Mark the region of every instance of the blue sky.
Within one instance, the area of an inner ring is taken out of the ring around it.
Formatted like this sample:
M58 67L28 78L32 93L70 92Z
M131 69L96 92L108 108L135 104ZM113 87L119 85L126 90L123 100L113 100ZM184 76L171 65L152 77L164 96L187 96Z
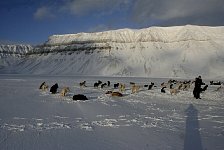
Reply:
M197 25L222 26L224 25L224 0L0 0L0 43L4 44L9 43L40 44L44 43L50 35L57 34L62 34L84 32L93 32L124 28L132 28L136 29L154 26L168 26L192 24Z

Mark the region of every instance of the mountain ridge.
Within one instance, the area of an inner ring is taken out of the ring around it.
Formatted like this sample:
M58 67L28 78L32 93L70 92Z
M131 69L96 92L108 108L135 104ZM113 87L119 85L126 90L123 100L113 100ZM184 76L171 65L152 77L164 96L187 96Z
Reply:
M194 40L203 41L213 39L215 38L223 40L224 27L222 26L217 27L199 26L187 25L185 26L163 27L152 27L136 30L138 29L123 29L107 31L102 32L90 33L67 34L63 35L54 35L50 36L46 44L60 44L78 41L95 41L94 39L111 42L119 42L123 43L134 42L174 42L179 41ZM217 32L213 35L212 32Z
M34 47L25 53L24 57L20 58L12 64L8 68L0 69L1 73L7 72L8 73L12 72L33 74L82 75L124 76L158 77L174 77L191 78L200 74L208 78L224 78L224 71L222 66L224 65L224 27L215 27L201 26L185 25L187 26L165 27L152 27L144 29L122 29L102 32L90 33L84 33L60 35L53 35L49 37L48 41L39 46Z

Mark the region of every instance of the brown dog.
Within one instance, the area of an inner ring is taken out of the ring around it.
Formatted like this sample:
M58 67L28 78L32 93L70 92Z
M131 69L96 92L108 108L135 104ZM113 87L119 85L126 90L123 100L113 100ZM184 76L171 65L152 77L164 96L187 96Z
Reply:
M122 93L118 92L112 92L111 95L112 96L122 97L124 95Z
M140 86L136 85L133 85L132 88L132 93L136 93L139 92Z
M111 94L111 96L123 97L122 96L124 95L122 93L118 92L107 91L105 94Z

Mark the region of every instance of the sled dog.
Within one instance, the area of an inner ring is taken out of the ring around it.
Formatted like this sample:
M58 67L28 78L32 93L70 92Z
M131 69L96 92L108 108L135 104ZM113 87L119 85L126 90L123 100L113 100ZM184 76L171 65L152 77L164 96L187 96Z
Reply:
M69 87L64 87L61 92L61 96L65 96L70 90Z
M132 93L136 93L139 92L140 86L136 85L133 85L132 88Z

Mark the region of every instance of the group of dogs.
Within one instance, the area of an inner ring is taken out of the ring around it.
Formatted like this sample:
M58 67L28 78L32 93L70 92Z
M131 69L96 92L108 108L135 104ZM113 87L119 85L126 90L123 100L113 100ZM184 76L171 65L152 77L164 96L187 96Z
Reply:
M126 88L126 85L122 83L115 83L113 86L114 89L118 89L120 91L108 91L104 94L110 94L112 96L116 96L121 97L124 95L121 93L125 92ZM111 82L109 81L108 81L105 83L101 82L103 81L98 80L98 81L94 83L94 88L98 88L101 87L99 88L104 89L106 87L110 87ZM142 86L140 85L135 84L134 82L130 82L131 88L132 93L135 93L139 92L140 88L142 88ZM148 90L151 90L154 85L155 84L151 82L151 84L149 85L144 85L144 87L148 87ZM81 82L79 83L80 87L87 87L86 85L86 81Z
M85 95L81 94L78 94L73 96L73 100L88 100L88 99ZM69 87L63 87L60 93L61 96L66 96L67 93L71 91L70 90ZM52 94L56 94L57 92L57 90L59 87L57 83L55 84L52 86L51 85L50 91ZM45 83L47 82L44 82L40 85L39 90L40 88L43 92L44 91L48 90L49 86Z
M190 89L190 88L194 83L195 82L190 80L188 81L183 81L171 80L171 78L168 82L164 82L160 85L161 87L161 92L164 93L168 92L168 90L171 95L175 95L181 91L186 91ZM124 93L126 89L126 85L122 83L116 83L113 85L113 89L115 90L110 90L105 93L106 94L110 94L108 95L120 97L125 96L121 93ZM153 82L149 83L151 84L139 85L133 82L130 82L131 92L132 94L137 93L143 88L148 90L152 90L154 88L152 87L157 87ZM110 87L111 85L110 81L108 81L105 83L101 82L103 81L98 80L98 81L94 83L93 87L95 88L99 88L103 89L107 87ZM88 100L88 99L85 95L79 94L73 96L73 100ZM60 93L61 96L66 96L66 94L70 91L69 87L63 87ZM53 94L57 93L58 85L57 83L50 88L50 92ZM43 82L40 86L39 89L43 90L44 91L48 90L49 86L45 83L47 82ZM84 88L87 87L86 82L87 81L84 81L79 83L80 88ZM205 85L202 89L202 92L207 90L208 86L209 85ZM211 85L214 85L215 82L214 83L212 80ZM222 86L218 87L221 88L221 87Z
M165 83L165 82L161 84L162 90L161 88L161 92L165 93L166 92L165 90L168 86L169 88L170 94L173 95L173 94L175 95L181 91L181 90L185 91L189 90L192 85L194 85L195 81L193 80L185 81L169 80L169 81ZM221 90L224 90L224 84L222 82L218 81L214 82L216 81L210 81L210 85L212 86L213 85L219 85L216 90L213 91L216 92ZM206 91L209 85L208 85L204 83L202 83L203 87L201 89L200 87L200 92L202 93Z
M113 89L117 89L120 91L111 91L111 90L106 92L105 94L110 94L112 96L122 97L124 95L121 93L125 92L126 88L126 85L122 83L115 83L113 87L115 88ZM100 88L102 89L106 87L110 87L110 81L107 81L107 83L103 83L102 81L98 80L99 81L94 83L94 88ZM130 82L130 85L132 85L131 91L133 92L131 93L135 93L139 92L139 91L142 86L138 85L137 86L134 82ZM88 100L88 99L85 95L79 94L73 96L73 100ZM70 90L69 87L63 87L60 92L61 97L62 96L66 96L67 93L71 91ZM56 94L59 87L57 83L55 83L52 87L51 85L50 91L52 94ZM42 82L39 88L40 89L43 91L45 91L49 89L49 86L45 83L47 82ZM79 83L80 88L88 87L86 85L86 81L84 81ZM144 87L148 87L148 90L152 89L152 88L154 85L154 83L149 84L151 85L144 85Z
M162 89L161 87L161 91L162 93L166 93L166 90L165 89L169 88L170 93L171 95L175 95L181 91L181 90L185 91L189 90L194 81L188 80L190 81L183 81L171 80L171 79L167 82L163 82L161 85Z

